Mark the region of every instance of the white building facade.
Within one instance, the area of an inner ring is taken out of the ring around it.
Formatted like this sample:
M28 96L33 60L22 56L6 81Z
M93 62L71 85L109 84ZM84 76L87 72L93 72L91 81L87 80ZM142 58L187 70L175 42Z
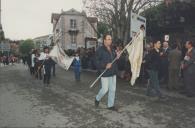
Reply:
M79 12L74 9L70 9L72 10L64 11L63 11L59 14L53 13L51 18L51 22L53 25L53 38L54 44L57 44L61 46L64 50L71 49L76 50L76 49L81 47L86 48L96 47L97 43L97 22L98 22L97 18L93 17L87 17L85 13L83 12Z
M53 39L53 35L52 34L48 34L50 35L41 36L33 39L33 41L35 45L36 48L42 49L46 46L48 46L52 45Z

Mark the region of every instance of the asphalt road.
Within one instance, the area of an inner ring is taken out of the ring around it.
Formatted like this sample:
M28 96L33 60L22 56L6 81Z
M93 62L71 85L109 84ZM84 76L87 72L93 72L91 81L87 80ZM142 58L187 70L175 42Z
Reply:
M187 98L175 92L169 92L163 91L167 98L165 100L161 100L145 96L145 88L136 86L132 87L126 82L119 80L117 82L116 106L119 108L119 112L110 111L106 109L107 100L107 96L105 96L101 103L99 108L94 108L94 99L100 87L98 83L93 89L89 89L90 83L94 81L96 77L95 73L89 72L82 72L81 82L75 82L73 71L66 71L58 67L57 66L56 77L52 77L50 87L44 87L42 81L34 79L28 71L28 69L21 64L17 64L13 66L0 67L0 127L67 127L90 128L94 127L119 128L189 128L195 128L195 98Z

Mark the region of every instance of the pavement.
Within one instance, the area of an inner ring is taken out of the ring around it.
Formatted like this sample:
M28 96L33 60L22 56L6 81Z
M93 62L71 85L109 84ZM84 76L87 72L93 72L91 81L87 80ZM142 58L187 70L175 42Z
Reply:
M94 99L100 87L98 82L93 89L89 89L90 84L97 78L96 74L92 72L84 71L81 74L81 82L76 82L74 79L74 74L72 70L66 71L58 66L56 70L56 77L52 77L50 86L45 88L42 81L36 79L32 76L30 74L27 67L21 64L9 65L11 66L0 67L0 127L26 128L31 127L55 127L78 128L195 128L195 98L188 98L175 92L169 92L162 90L166 97L167 98L163 100L153 97L147 97L145 94L145 88L138 86L131 87L129 83L121 80L117 80L117 88L115 105L119 108L119 112L107 110L107 96L104 97L100 103L100 108L94 108Z

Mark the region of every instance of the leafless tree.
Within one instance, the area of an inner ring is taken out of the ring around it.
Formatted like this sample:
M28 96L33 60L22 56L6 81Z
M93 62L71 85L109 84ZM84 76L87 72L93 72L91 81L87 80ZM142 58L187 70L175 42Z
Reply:
M83 0L84 8L85 10L89 15L98 17L98 19L102 22L106 23L112 31L114 39L120 39L125 42L127 42L130 37L130 30L131 12L133 12L138 13L146 9L157 5L164 0Z

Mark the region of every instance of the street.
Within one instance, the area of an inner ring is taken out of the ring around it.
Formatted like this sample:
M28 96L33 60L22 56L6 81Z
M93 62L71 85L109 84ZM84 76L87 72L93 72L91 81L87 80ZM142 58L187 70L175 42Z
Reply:
M89 89L90 84L97 78L95 73L84 71L81 75L81 82L75 82L74 75L72 70L66 71L58 66L56 72L56 77L52 77L50 86L45 88L42 81L36 79L30 75L28 68L21 64L16 64L12 66L0 67L0 127L69 127L77 127L90 128L94 127L119 128L188 128L194 128L195 124L195 98L188 98L175 92L168 92L163 90L163 92L167 98L164 100L158 100L160 99L145 96L145 88L136 86L134 87L129 86L129 83L121 80L117 80L117 88L115 104L119 108L119 112L114 112L106 109L107 107L107 95L101 100L99 109L94 107L94 102L95 96L98 92L100 87L98 83L93 89Z

